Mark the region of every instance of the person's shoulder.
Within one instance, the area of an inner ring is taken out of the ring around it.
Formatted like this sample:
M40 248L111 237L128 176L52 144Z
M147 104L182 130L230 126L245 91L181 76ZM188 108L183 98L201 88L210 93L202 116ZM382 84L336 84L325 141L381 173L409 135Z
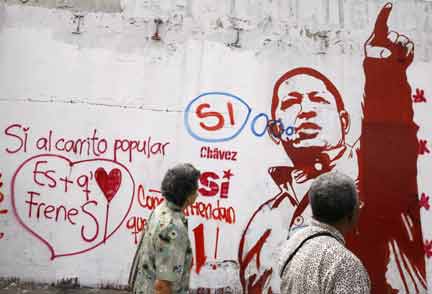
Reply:
M339 267L344 271L350 272L355 271L367 275L367 272L365 267L362 262L357 256L344 246L341 244L342 248L343 247L341 251L340 258L338 259Z
M157 211L155 211L157 219L157 229L160 233L160 234L169 236L173 236L175 237L170 239L175 239L177 235L183 235L188 233L188 231L184 221L185 219L181 214L181 212L174 211L165 205L162 205L157 208Z
M163 204L162 204L155 208L155 209L152 216L151 216L149 225L153 230L158 231L162 228L168 227L167 226L171 223L173 223L174 216L173 215L169 209Z
M359 259L353 254L348 252L334 258L332 262L328 263L328 268L326 268L324 276L325 277L324 282L326 289L330 289L328 293L341 294L343 293L362 294L370 293L370 281L369 276L365 268Z

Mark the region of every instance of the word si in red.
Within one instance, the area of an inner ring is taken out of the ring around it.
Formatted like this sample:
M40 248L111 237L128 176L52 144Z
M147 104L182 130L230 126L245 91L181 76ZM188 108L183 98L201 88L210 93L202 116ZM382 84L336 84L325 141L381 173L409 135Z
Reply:
M198 191L202 196L208 197L212 197L218 194L220 198L228 198L231 177L234 176L230 169L226 170L223 170L223 175L219 175L215 172L211 171L202 172L199 180L200 184Z
M201 103L196 109L196 115L200 118L213 117L216 119L217 123L212 125L208 125L204 122L200 122L200 126L204 129L210 131L215 131L220 129L224 127L225 125L225 121L224 116L222 113L215 111L208 111L206 112L203 110L211 108L210 104L206 103ZM235 125L234 117L233 106L232 102L226 102L230 125L233 126Z
M202 93L188 104L184 112L184 121L185 127L189 134L198 141L207 142L224 142L232 140L240 134L247 124L251 115L252 109L244 100L232 94L223 92L210 92L206 93ZM294 126L284 126L281 119L270 119L268 115L264 113L257 113L252 119L250 125L250 129L253 135L257 137L263 137L269 130L272 131L271 126L277 124L280 129L279 137L283 132L288 136L292 136L295 132Z
M40 151L52 152L53 151L75 153L73 154L92 156L99 156L107 152L108 148L108 143L106 139L98 136L97 129L93 129L92 135L86 137L73 139L69 139L62 137L55 137L53 130L49 130L48 135L38 137L35 141L34 147ZM20 124L11 124L4 130L4 134L11 140L12 146L7 147L5 150L8 154L14 154L18 152L27 152L29 148L29 133L30 127L25 127Z
M229 93L219 92L211 92L201 94L190 102L186 108L184 114L184 121L186 129L192 137L200 141L207 142L222 142L230 140L234 138L241 133L247 122L251 113L251 109L248 104L239 97Z

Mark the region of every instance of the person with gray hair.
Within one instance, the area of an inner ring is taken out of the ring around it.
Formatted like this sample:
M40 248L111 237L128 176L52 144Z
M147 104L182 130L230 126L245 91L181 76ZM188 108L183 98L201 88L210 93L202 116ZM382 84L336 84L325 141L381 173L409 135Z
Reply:
M183 212L186 207L194 203L198 195L198 182L200 175L200 171L190 164L178 164L166 172L161 185L161 191L165 201L154 210L147 221L143 235L137 249L132 265L129 277L129 286L134 294L147 294L151 293L160 294L185 294L189 292L189 284L190 270L192 263L192 251L188 233L188 222Z
M320 176L314 180L308 194L311 206L313 217L309 226L295 230L283 246L279 261L279 274L281 278L281 293L334 293L339 294L344 293L361 294L370 293L370 282L368 274L361 261L350 251L346 248L344 236L355 228L358 218L361 205L357 193L354 181L349 177L339 172L330 172Z

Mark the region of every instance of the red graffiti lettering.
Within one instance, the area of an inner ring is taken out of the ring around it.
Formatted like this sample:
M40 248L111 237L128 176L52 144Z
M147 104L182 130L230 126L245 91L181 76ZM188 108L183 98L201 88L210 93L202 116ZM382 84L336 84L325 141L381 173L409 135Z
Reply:
M153 143L151 135L145 140L140 140L118 139L114 140L114 160L117 161L119 156L123 153L126 154L128 161L132 162L134 158L134 155L141 154L145 157L150 158L151 156L158 155L165 156L166 152L166 147L171 143L167 142L164 143L160 142Z
M126 224L126 228L131 231L131 233L134 237L134 244L137 244L138 242L138 234L140 234L144 229L147 222L147 219L137 216L133 216L129 218Z
M229 180L233 175L231 172L230 168L229 170L223 171L224 175L223 177L224 179L228 179Z
M79 214L79 211L75 208L67 208L63 205L55 206L48 204L44 202L40 202L35 199L41 195L40 193L32 191L28 191L27 193L29 197L25 202L28 206L28 218L34 218L38 219L43 218L53 220L57 223L60 219L73 225L77 223L71 218ZM93 202L97 205L97 201L89 201L81 207L84 213L89 213L83 209L87 203Z
M216 131L221 129L225 127L225 119L222 113L215 111L210 111L204 112L205 109L211 108L210 104L206 103L202 103L197 107L195 112L196 112L197 117L201 119L205 118L209 118L211 117L215 118L217 122L213 125L206 125L205 123L201 122L200 123L201 128L208 131ZM229 121L232 127L236 124L235 123L233 105L231 102L227 102L227 108L229 117Z
M78 177L76 180L77 185L81 188L82 188L82 190L85 194L86 195L86 199L88 202L89 198L89 194L92 192L89 189L89 182L92 177L92 172L90 175L90 178L86 175L85 174Z
M14 124L7 127L4 132L7 136L14 138L17 140L17 146L13 149L6 148L5 151L10 154L12 154L16 153L20 151L27 152L27 147L28 135L29 127L22 127L22 125L18 124Z
M63 256L77 255L92 250L108 240L120 227L124 223L133 204L135 184L130 173L123 164L106 159L89 159L74 162L63 156L50 154L33 156L22 163L12 177L11 186L11 194L13 211L19 222L26 230L47 246L51 253L51 259ZM63 229L69 227L70 238L79 241L75 243L61 244L60 252L56 252L56 248L60 241L56 228L60 224L63 233L67 233ZM109 225L110 204L115 210L116 216L113 224ZM31 188L21 185L24 179L34 184ZM83 190L86 197L71 197L70 192L75 196ZM49 230L40 230L44 226L49 226ZM82 173L84 169L89 169L89 171ZM121 200L116 200L122 195ZM97 175L93 176L97 169ZM95 187L95 191L89 191ZM93 197L89 197L90 193Z
M203 172L200 177L200 187L197 191L203 196L208 197L212 197L218 194L220 198L228 198L230 186L230 179L233 175L230 169L225 171L224 169L222 179L225 180L220 183L217 182L222 178L216 173L211 171L207 172Z
M88 211L86 207L87 205L92 204L95 206L97 206L97 201L93 201L95 200L91 201L88 201L83 205L81 207L82 212L88 215L93 221L95 225L95 228L94 233L92 237L87 238L84 233L85 229L85 227L83 224L81 227L81 236L83 240L90 243L92 242L98 237L99 233L99 223L95 215ZM105 235L104 238L104 242L106 238L106 236Z
M229 182L230 181L221 183L221 189L220 198L228 198L229 186Z
M4 196L2 192L0 190L0 203L2 203L4 199ZM0 212L0 214L7 214L8 212L8 210L6 209L1 209Z
M209 197L214 196L218 193L219 189L218 184L214 181L209 180L211 179L215 180L220 178L219 177L216 173L212 172L203 172L200 177L200 182L204 187L198 189L199 193L203 196Z
M153 210L162 203L165 199L161 196L161 192L158 190L153 189L149 189L148 193L155 194L153 195L145 195L145 190L144 186L140 184L138 187L137 196L138 202L141 207L149 210Z
M229 150L223 150L217 147L213 148L209 146L202 146L200 150L200 157L203 158L209 159L224 160L237 161L237 156L238 152L237 151Z
M46 184L51 188L52 188L56 187L57 183L55 179L53 178L53 174L55 174L55 170L45 170L43 171L39 170L39 165L45 165L49 162L45 160L39 160L41 161L36 161L33 171L33 179L34 183L40 186L45 186ZM40 175L42 176L37 176Z
M207 220L214 220L224 222L229 224L233 224L236 222L236 218L235 211L233 207L224 207L220 206L220 202L221 201L217 200L215 208L211 203L205 203L198 201L191 205L185 208L184 211L185 216L198 216Z
M0 215L5 214L9 213L8 212L8 210L6 209L0 209ZM2 192L0 190L0 202L1 204L4 200L4 196ZM2 175L0 172L0 188L2 188L3 184L2 179ZM2 232L0 232L0 240L4 237L4 233Z
M103 154L108 150L108 144L106 138L99 138L97 135L97 129L94 129L92 134L90 137L74 139L69 139L61 137L57 139L53 139L53 132L51 129L48 133L48 136L44 137L40 137L36 142L36 147L40 150L51 152L51 150L62 151L79 155L94 156L98 157Z
M4 200L4 195L0 190L0 202L1 204ZM0 188L4 187L3 186L2 178L2 174L0 172ZM1 209L0 212L0 214L7 214L8 210L6 209Z
M218 112L212 111L207 112L203 112L204 109L210 108L210 104L206 103L203 103L198 106L196 110L196 115L200 118L214 117L217 121L217 123L213 125L206 125L205 123L201 122L200 121L200 126L204 129L208 131L215 131L220 129L224 127L225 122L224 118L222 114Z
M59 180L63 182L64 182L64 192L67 193L68 191L68 189L69 185L74 183L74 182L70 180L67 176L63 177L60 177Z

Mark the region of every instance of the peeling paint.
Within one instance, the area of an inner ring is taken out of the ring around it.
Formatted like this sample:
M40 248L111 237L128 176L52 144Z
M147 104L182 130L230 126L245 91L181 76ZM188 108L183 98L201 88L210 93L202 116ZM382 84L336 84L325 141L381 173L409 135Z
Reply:
M262 40L270 38L296 45L301 55L304 48L308 48L307 55L314 48L316 54L332 54L334 43L349 49L350 54L362 54L361 45L357 40L364 38L367 31L373 24L369 14L371 7L376 11L377 4L373 1L349 1L329 0L301 2L297 0L273 2L267 1L243 1L225 0L219 6L212 2L191 0L175 2L172 6L164 2L152 1L137 2L133 0L128 0L121 5L124 9L122 13L106 14L107 8L114 5L93 3L93 8L80 10L46 9L34 7L35 3L31 1L17 9L9 3L18 3L20 0L9 2L0 12L9 17L3 17L4 27L9 28L18 26L22 27L47 29L67 43L78 44L80 48L104 47L109 50L117 50L123 46L110 47L114 43L135 43L128 50L143 50L154 33L154 19L160 18L164 23L159 33L164 42L161 46L168 50L182 46L190 40L206 39L227 44L233 42L232 29L240 29L245 32L242 36L242 50L251 50L257 52L265 49L261 47ZM429 14L432 9L432 2L417 1L413 3L404 3L390 20L396 29L403 27L407 34L417 38L416 42L419 56L427 56L427 52L431 46L428 40L428 34L420 33L432 31L432 21ZM39 7L58 7L58 1L40 2ZM70 32L77 32L77 23L80 23L80 39L71 37ZM328 32L328 38L317 37L322 32ZM341 29L345 31L344 37L334 32ZM82 15L82 23L76 19L76 15ZM335 14L338 18L336 25L332 19ZM63 31L69 22L68 32ZM80 2L76 2L75 8L79 8ZM308 33L302 37L302 31ZM286 33L289 28L290 34Z
M9 0L6 2L10 5L30 6L56 9L66 9L76 11L94 12L98 12L117 13L122 11L121 0L102 0L104 1L96 0Z

